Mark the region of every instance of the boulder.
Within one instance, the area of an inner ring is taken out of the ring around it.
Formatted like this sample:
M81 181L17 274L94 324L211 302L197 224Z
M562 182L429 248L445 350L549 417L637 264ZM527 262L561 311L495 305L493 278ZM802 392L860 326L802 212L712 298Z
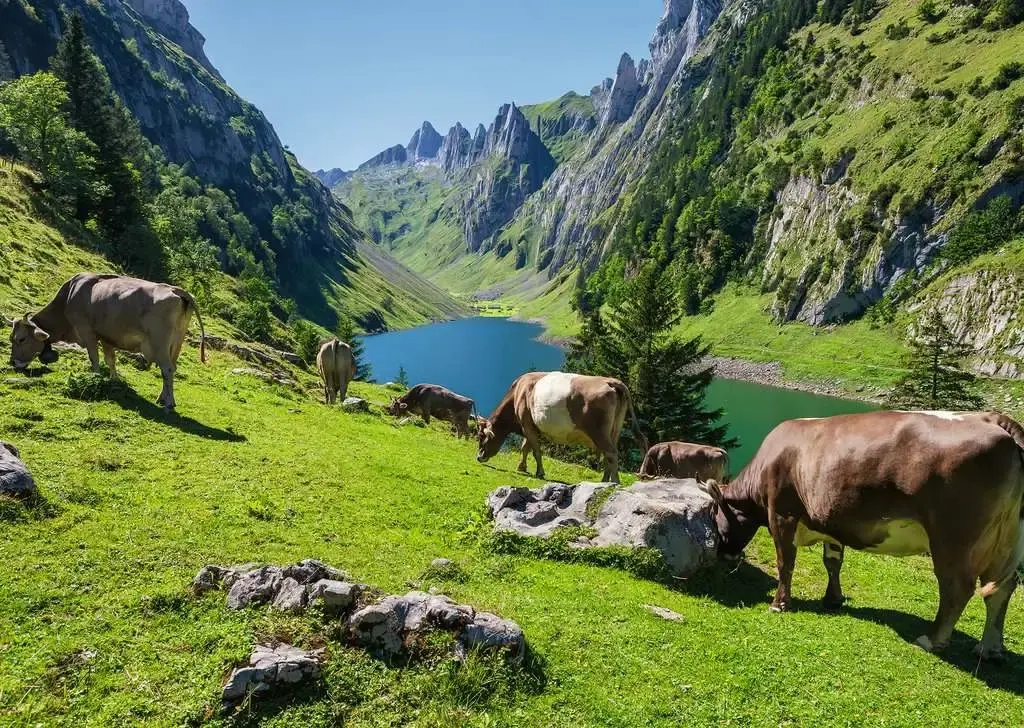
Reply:
M324 650L306 651L290 645L283 644L277 646L257 645L250 656L247 666L236 668L231 674L222 691L222 699L225 709L229 709L237 705L251 695L260 695L320 677Z
M347 583L345 573L311 558L291 566L251 566L228 567L208 565L199 571L192 583L192 589L196 596L222 587L228 587L227 606L231 609L241 609L248 606L271 604L275 609L296 614L303 612L309 604L318 599L331 609L349 608L364 587Z
M324 611L330 613L337 613L346 611L353 606L363 590L360 585L332 579L322 579L313 584L309 590L308 603L313 604L319 602L323 604Z
M549 484L538 490L521 487L504 486L494 491L487 499L487 504L495 521L495 531L512 531L525 536L547 537L560 527L590 525L590 519L586 512L588 505L599 495L613 486L606 483L581 483L575 486L567 486L563 484Z
M687 577L716 560L719 535L715 523L715 503L699 482L692 479L661 479L613 489L592 517L587 511L597 498L613 487L607 484L583 483L573 486L551 484L535 490L521 487L502 487L493 492L486 500L494 519L494 531L511 531L524 536L547 538L561 527L583 526L594 530L593 537L581 537L572 545L582 548L612 546L657 549L674 576Z
M20 452L15 446L6 442L0 441L0 495L19 497L26 497L36 493L36 486L33 478L27 467L20 459Z
M342 409L347 412L353 413L369 411L369 405L367 401L363 399L355 397L347 397L342 404Z

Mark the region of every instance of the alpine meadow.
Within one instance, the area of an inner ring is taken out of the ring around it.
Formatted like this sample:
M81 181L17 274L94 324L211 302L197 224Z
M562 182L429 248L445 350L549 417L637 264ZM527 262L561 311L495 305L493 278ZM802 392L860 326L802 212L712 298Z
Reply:
M410 134L350 170L326 158L311 172L284 142L295 133L240 96L222 60L255 26L196 27L184 0L0 0L0 311L5 329L0 386L0 726L527 726L821 726L1024 725L1024 370L1024 0L665 0L644 58L608 57L608 77L548 100L508 98L489 116L438 129L414 107ZM416 48L391 48L360 7L329 8L397 58L364 71L383 87ZM337 61L331 83L300 110L326 125L323 96L349 93L353 70ZM290 22L325 23L328 3L280 4ZM293 79L326 51L311 46L281 53ZM537 371L522 341L540 349L564 371ZM353 100L349 112L369 129L382 112ZM509 40L510 63L538 47ZM466 9L442 3L429 11L452 18ZM459 22L489 23L491 8Z

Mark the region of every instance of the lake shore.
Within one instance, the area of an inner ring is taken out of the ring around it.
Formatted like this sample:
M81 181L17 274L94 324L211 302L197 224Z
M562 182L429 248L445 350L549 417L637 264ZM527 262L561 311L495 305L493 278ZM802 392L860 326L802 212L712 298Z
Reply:
M714 368L715 376L719 378L745 381L772 387L801 391L821 395L880 404L885 392L851 391L836 383L824 382L798 381L784 377L781 363L777 361L769 362L753 362L745 360L725 357L707 356L701 362L703 366L710 366Z

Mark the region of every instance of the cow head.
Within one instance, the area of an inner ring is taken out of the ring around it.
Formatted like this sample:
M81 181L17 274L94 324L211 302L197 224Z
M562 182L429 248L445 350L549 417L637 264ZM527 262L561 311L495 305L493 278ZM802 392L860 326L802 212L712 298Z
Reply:
M482 463L488 460L498 453L503 442L496 434L490 421L485 418L477 417L477 424L478 442L479 446L477 460Z
M59 357L52 347L49 334L34 323L27 313L21 320L11 321L12 331L10 336L11 348L10 364L17 371L24 371L37 356L45 364L53 363Z
M397 398L393 398L391 404L386 408L386 412L393 416L400 416L408 411L408 405L402 402Z
M756 517L746 512L728 499L728 485L723 489L716 481L710 480L701 484L703 488L716 504L715 513L716 528L719 534L718 557L727 563L734 564L743 558L745 548L753 538L760 526L764 524Z

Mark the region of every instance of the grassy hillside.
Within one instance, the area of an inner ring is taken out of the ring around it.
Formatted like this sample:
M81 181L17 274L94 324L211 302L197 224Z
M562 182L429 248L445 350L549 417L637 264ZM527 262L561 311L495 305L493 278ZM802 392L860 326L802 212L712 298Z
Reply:
M312 622L254 610L230 614L221 593L195 599L188 594L189 581L204 563L285 562L316 556L388 591L403 591L439 555L456 560L466 572L466 580L421 583L520 622L538 659L539 672L512 685L496 666L475 663L462 671L446 663L391 670L360 652L328 640L330 657L322 685L291 700L276 702L245 716L242 725L594 726L601 725L835 725L1018 724L1024 716L1024 661L1015 654L1002 666L977 663L969 651L984 624L981 601L972 601L947 657L928 656L909 643L932 617L937 593L928 561L849 554L845 573L850 605L837 616L817 611L825 580L818 549L802 552L795 581L799 611L781 616L767 612L774 552L763 533L748 550L753 568L665 585L606 568L496 553L467 538L487 492L502 484L532 484L513 472L515 457L504 454L489 468L475 463L473 446L438 429L400 426L381 414L349 415L322 406L309 374L298 373L300 388L277 386L231 372L240 363L217 351L204 368L191 347L183 353L178 395L181 418L167 419L150 404L160 388L157 375L124 368L132 392L110 401L83 403L62 394L67 373L85 367L81 357L64 357L52 374L23 383L0 380L0 438L17 443L36 477L45 503L32 508L0 502L0 723L13 726L212 725L222 677L257 639L273 635L306 644L316 639ZM1024 600L1016 595L1007 622L1008 647L1024 652ZM570 482L594 475L578 467L551 462L548 475ZM683 623L664 622L644 610L649 603L684 614ZM355 393L383 403L386 391L357 383Z

